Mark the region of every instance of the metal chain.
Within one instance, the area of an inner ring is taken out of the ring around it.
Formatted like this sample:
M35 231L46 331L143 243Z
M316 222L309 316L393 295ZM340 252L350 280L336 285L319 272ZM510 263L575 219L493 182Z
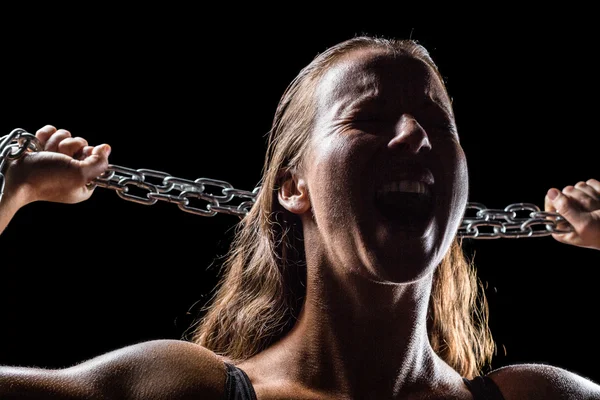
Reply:
M151 206L160 200L176 204L182 211L210 218L220 213L242 217L247 214L254 203L260 187L248 191L236 189L228 182L206 178L200 178L193 181L172 176L164 172L147 169L133 169L110 164L104 173L89 183L90 189L96 186L114 190L121 199ZM469 202L465 214L457 233L458 237L480 239L539 237L559 233L567 233L574 229L559 213L541 211L536 205L528 203L519 203L511 204L503 209L490 209L479 203ZM19 158L27 151L41 151L42 147L36 137L21 129L16 129L0 139L0 202L4 186L4 172L6 160ZM200 202L202 205L193 205L192 202ZM518 216L524 212L528 213L524 216Z
M4 193L5 181L5 177L4 172L8 165L7 160L10 160L20 158L27 151L39 151L43 149L37 138L33 135L20 128L16 128L7 135L0 138L0 202Z
M176 204L183 211L198 215L209 217L214 216L218 213L228 214L244 217L254 203L259 187L250 192L233 188L231 184L227 182L208 178L200 178L193 181L174 177L164 172L146 169L133 169L109 164L107 171L92 181L92 185L115 190L118 196L126 200L146 205L152 205L159 201L165 201ZM226 204L235 199L243 200L239 204L235 205ZM192 200L202 203L202 207L190 204ZM149 178L159 179L158 183L150 183ZM218 193L210 193L210 187L216 188ZM145 193L135 194L131 190L141 191ZM178 191L174 194L169 194L173 191Z
M466 238L486 239L507 238L539 237L554 234L565 233L573 231L573 227L558 213L542 211L535 204L527 203L514 203L503 209L490 209L480 203L467 203L466 213L458 230L458 236ZM473 216L467 216L472 210L476 211Z

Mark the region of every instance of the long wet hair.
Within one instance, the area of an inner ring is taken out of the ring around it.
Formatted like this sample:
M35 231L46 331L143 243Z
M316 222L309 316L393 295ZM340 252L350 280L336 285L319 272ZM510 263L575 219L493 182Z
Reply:
M376 49L397 55L410 56L422 61L432 68L444 82L427 50L415 41L358 36L331 47L319 55L296 76L286 89L277 108L268 139L267 150L259 192L254 205L238 225L230 248L223 262L221 279L211 300L205 308L193 329L191 340L234 362L240 362L267 348L288 333L298 317L305 295L306 269L302 228L298 218L285 210L277 200L277 193L285 173L301 168L315 117L314 98L315 88L323 74L344 55L359 49ZM491 362L495 347L488 324L488 307L484 292L473 265L463 252L459 239L455 239L434 274L428 314L428 331L431 344L437 354L464 377L471 378L481 373Z

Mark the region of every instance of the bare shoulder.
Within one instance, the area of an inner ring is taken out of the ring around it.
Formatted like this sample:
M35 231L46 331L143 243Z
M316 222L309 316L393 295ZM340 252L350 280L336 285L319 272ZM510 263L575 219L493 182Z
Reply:
M53 370L38 368L0 366L0 399L27 398L61 400L108 399L139 400L155 400L222 399L225 393L226 369L224 362L217 355L203 347L188 342L175 340L154 340L128 346L101 355L67 368Z
M134 399L199 399L222 399L225 391L226 369L222 359L211 351L201 346L189 342L177 340L153 340L125 347L105 354L67 369L63 373L91 382L102 383L121 398Z
M496 369L487 374L499 387L506 400L534 400L538 399L551 400L555 399L566 400L570 399L577 400L600 400L600 385L587 378L562 368L543 364L517 364Z

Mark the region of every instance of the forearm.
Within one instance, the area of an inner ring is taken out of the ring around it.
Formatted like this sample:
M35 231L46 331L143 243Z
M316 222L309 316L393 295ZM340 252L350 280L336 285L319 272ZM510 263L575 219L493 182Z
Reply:
M0 199L0 235L3 232L20 208L34 200L31 197L31 188L29 183L24 177L22 169L22 159L18 160L13 160L8 162L7 167L4 172L5 183L3 193Z
M6 227L12 219L20 207L19 207L14 199L14 197L7 193L3 193L5 194L0 198L0 234L4 231Z

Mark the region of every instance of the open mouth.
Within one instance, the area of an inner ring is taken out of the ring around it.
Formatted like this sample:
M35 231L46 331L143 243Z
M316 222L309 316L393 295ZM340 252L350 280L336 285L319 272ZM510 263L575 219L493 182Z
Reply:
M384 184L376 191L375 206L384 217L397 223L408 226L413 225L417 228L429 220L433 211L433 196L429 185L421 181L409 180L402 180Z

